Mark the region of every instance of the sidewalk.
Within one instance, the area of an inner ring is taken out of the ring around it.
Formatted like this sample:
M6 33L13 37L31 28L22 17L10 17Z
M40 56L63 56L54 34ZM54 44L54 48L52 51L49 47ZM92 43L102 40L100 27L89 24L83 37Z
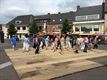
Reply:
M6 49L5 51L12 61L13 65L14 63L15 68L19 75L21 79L22 80L36 80L34 79L41 80L46 80L56 77L62 76L68 74L70 74L76 72L85 70L97 67L102 66L107 64L107 55L106 51L102 50L96 50L90 51L87 53L80 52L79 54L74 54L73 50L72 49L70 50L65 50L62 55L61 53L60 55L59 51L60 52L59 50L55 52L52 51L54 50L50 50L46 51L45 49L40 52L40 54L35 55L34 53L34 49L30 49L32 50L28 53L22 53L22 50L21 49L14 51L11 49Z
M0 50L0 80L20 80L17 74L17 73L14 68L9 58L6 54L4 50Z

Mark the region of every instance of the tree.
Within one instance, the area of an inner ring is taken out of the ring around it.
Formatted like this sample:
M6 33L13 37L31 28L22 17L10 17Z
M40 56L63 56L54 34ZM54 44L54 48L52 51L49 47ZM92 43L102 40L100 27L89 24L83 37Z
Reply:
M13 34L14 36L17 32L17 31L14 25L12 24L11 23L8 27L8 30L7 31L10 36L11 38Z
M63 23L63 26L61 31L63 34L67 34L68 31L69 33L71 28L67 19L65 19Z
M34 23L32 23L30 28L29 29L29 33L32 35L39 32L39 29L35 21L32 22Z

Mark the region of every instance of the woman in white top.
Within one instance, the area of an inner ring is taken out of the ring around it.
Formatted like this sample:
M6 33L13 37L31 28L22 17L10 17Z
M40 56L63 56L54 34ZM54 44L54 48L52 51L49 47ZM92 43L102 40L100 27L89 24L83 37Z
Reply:
M63 36L62 35L60 41L61 44L61 48L64 49L65 47L65 40Z
M30 42L27 34L26 34L23 40L23 51L29 51Z

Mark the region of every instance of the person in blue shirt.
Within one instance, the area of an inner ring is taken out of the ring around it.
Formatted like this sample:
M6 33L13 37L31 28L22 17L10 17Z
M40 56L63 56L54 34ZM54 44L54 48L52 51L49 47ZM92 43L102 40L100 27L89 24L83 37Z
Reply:
M12 36L10 40L11 42L11 44L14 50L15 50L16 46L17 43L16 38L15 36Z
M49 36L47 36L45 40L46 48L47 49L48 49L49 41Z
M45 39L43 35L42 40L42 45L43 43L42 48L43 49L45 45Z

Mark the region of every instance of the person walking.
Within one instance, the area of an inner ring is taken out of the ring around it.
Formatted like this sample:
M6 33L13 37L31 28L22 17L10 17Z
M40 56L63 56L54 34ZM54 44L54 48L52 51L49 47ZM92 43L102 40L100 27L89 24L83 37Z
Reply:
M37 39L36 41L36 35L34 35L33 40L33 48L36 48L36 43Z
M65 47L65 40L63 36L62 35L60 41L61 44L61 48L64 49Z
M80 40L80 50L82 50L83 51L85 46L83 37L81 37Z
M70 37L68 35L66 38L66 48L71 48Z
M23 40L23 52L27 51L28 52L29 51L30 41L27 34L25 34L25 36Z
M89 42L87 36L86 38L85 36L84 41L85 46L83 52L87 52L88 48L88 44Z
M89 37L89 50L92 50L93 46L93 37Z
M47 51L49 44L49 36L47 36L45 40L46 48Z
M58 44L58 38L59 37L55 36L54 43L54 51L56 51Z
M51 50L53 50L55 46L54 47L55 36L56 35L52 36L51 41Z
M96 36L94 40L94 49L97 49L98 47L98 36Z
M36 39L36 43L35 54L38 54L39 52L40 47L40 43L41 41L39 36L37 36Z
M77 37L78 36L74 36L72 40L72 47L75 48L76 47Z
M80 45L80 41L79 37L77 38L75 38L76 44L74 41L75 45L75 51L73 52L78 53L80 52L78 52L79 50Z
M41 48L43 49L45 45L45 40L44 35L41 40Z
M15 36L12 36L10 40L12 46L15 51L16 47L17 41Z

